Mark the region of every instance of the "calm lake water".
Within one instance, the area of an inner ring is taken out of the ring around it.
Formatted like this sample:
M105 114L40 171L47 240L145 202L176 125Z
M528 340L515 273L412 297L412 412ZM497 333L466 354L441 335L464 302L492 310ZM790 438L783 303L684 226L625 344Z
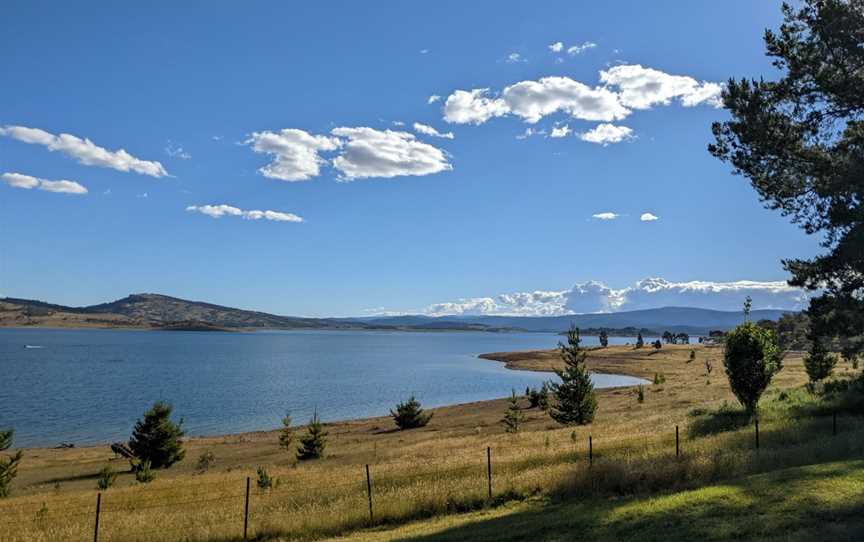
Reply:
M501 363L475 358L479 353L555 347L561 336L538 333L311 331L264 331L245 333L88 330L0 329L0 427L15 427L15 446L52 446L66 441L81 445L127 439L135 421L155 400L170 400L190 435L221 434L275 428L288 410L297 424L307 421L316 407L324 421L387 414L396 402L414 394L428 407L498 398L556 377L552 374L508 370ZM643 381L627 376L593 375L597 387L633 385ZM634 342L633 338L609 338L612 343ZM596 344L596 337L585 337L585 345Z

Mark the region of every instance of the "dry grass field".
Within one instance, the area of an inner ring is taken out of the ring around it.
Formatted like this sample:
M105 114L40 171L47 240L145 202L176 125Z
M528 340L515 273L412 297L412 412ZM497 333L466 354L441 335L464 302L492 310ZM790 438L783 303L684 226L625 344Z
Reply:
M350 532L370 525L364 465L370 465L372 475L374 523L396 524L413 519L473 510L510 501L573 495L635 495L697 487L723 479L782 468L860 456L864 442L864 424L854 417L841 416L839 435L831 437L831 419L766 418L762 423L762 449L753 451L752 427L697 437L687 433L693 407L715 407L734 400L723 372L721 348L665 345L660 351L619 346L590 351L588 363L592 371L640 376L650 380L662 373L666 383L645 386L645 402L638 402L634 387L598 391L599 410L592 426L563 428L538 409L528 410L524 430L517 435L506 434L499 422L507 405L505 399L439 408L427 428L398 432L389 417L327 424L329 439L326 459L298 464L278 446L276 431L187 439L187 459L170 469L157 471L154 483L136 484L131 474L121 473L113 487L103 493L99 540L238 540L242 535L246 477L252 477L248 531L251 539L314 539ZM13 541L93 539L97 472L108 464L119 471L129 469L125 460L115 458L107 446L69 449L27 449L11 498L0 501L0 539ZM494 355L512 367L548 370L558 361L552 352L529 352ZM806 380L800 356L791 355L768 394L776 399L780 390L800 387ZM256 469L263 465L279 482L267 491L255 487ZM493 500L487 499L486 447L491 448L493 471ZM206 452L213 453L216 462L204 473L196 471L197 457ZM681 457L675 458L675 425L681 426ZM588 468L587 447L589 434L594 441L594 465ZM706 376L705 360L714 365L710 377ZM851 369L840 366L838 375L852 374ZM695 351L695 361L688 362L691 350Z

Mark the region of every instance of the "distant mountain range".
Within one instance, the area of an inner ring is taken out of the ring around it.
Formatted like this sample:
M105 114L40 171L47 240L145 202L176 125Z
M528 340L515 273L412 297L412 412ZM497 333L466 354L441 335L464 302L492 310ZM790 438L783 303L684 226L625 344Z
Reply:
M82 307L72 307L25 299L0 298L0 326L75 327L122 327L202 331L228 329L335 329L509 331L558 332L566 330L572 324L582 328L620 330L629 333L634 329L659 333L666 330L704 336L711 330L727 330L742 322L742 313L683 307L669 307L612 313L539 317L517 316L455 316L435 317L420 315L348 318L311 318L282 316L187 300L156 294L135 294L112 302ZM754 310L750 318L776 320L787 311L777 310Z

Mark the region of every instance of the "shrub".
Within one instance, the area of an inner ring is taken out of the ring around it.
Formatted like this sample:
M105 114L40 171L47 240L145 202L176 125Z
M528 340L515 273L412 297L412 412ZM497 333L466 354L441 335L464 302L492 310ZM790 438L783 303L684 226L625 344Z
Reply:
M201 454L198 459L197 464L197 470L201 472L206 472L215 462L215 457L214 452L208 451Z
M133 467L134 472L136 481L140 483L148 483L152 482L155 478L155 476L152 472L152 466L150 460L145 460L140 462Z
M524 414L522 410L519 406L517 397L514 389L508 402L508 407L503 419L501 421L505 428L505 431L509 433L518 433L524 420Z
M262 466L257 467L257 485L259 489L264 490L268 490L272 488L274 483L274 479L270 476L267 470Z
M562 383L552 383L551 388L556 400L554 405L550 408L549 413L553 420L564 425L580 425L592 423L597 407L597 402L593 385L585 363L587 356L586 352L580 348L581 340L578 327L572 326L568 333L568 345L559 344L560 353L565 365L564 369L555 371Z
M305 460L318 459L323 457L327 442L327 436L329 434L325 431L316 411L307 426L307 433L300 438L300 445L297 451L296 456L298 460Z
M17 475L17 468L23 456L23 452L19 449L15 454L9 457L0 457L0 498L8 497L11 492L11 484L13 480ZM14 429L0 430L0 451L5 451L11 447L14 433Z
M645 398L644 390L644 386L640 384L637 389L637 400L639 403L643 403Z
M687 363L693 362L694 361L696 357L696 353L694 349L691 349L689 355Z
M99 473L97 480L97 488L100 490L106 490L112 486L117 477L117 473L109 466L105 466Z
M666 381L665 375L662 373L655 373L653 380L653 384L656 385L661 385L665 383Z
M658 339L659 340L655 340L652 344L655 350L655 351L659 351L662 347L662 344L660 340Z
M782 369L782 360L773 330L762 328L749 321L738 326L727 335L724 356L724 365L733 393L750 414L755 413L759 399L775 374Z
M397 426L400 430L404 430L422 427L428 424L432 417L432 413L425 413L418 400L412 395L407 402L397 404L395 413L392 409L390 412Z
M159 401L154 404L135 425L129 444L129 447L139 461L148 463L153 468L166 468L183 459L185 455L181 438L185 434L182 428L182 420L178 423L172 422L170 418L173 409L170 404Z
M635 348L642 348L644 345L644 340L641 331L639 331L637 336Z
M605 329L601 329L599 336L599 342L601 346L601 347L606 348L608 345L608 334L606 330Z
M288 412L282 420L282 427L278 438L280 447L290 452L295 439L295 434L292 425L292 418Z
M837 357L826 349L823 340L818 337L813 337L808 355L804 359L804 365L810 381L811 387L820 381L830 376L837 362Z

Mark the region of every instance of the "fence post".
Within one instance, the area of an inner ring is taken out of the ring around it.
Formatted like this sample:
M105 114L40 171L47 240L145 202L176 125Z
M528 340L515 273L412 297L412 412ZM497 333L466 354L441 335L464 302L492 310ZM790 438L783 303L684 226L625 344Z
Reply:
M832 432L835 437L837 434L837 414L836 410L834 410L832 418L833 418L832 423Z
M244 542L248 540L248 519L249 511L250 489L250 477L247 477L246 482L245 502L244 511L243 538Z
M491 502L492 496L492 476L491 453L491 447L487 446L487 469L488 491L488 498Z
M97 495L97 499L95 519L94 534L94 542L98 542L99 526L100 521L101 503L101 491Z
M755 419L755 446L758 451L759 448L759 420L757 416Z
M593 465L593 440L591 435L589 435L589 466Z
M372 495L372 489L370 472L370 468L368 464L366 466L366 472L367 490L368 500L369 514L370 524L374 522L373 510Z
M680 453L679 429L679 428L678 424L675 427L676 448L676 457L679 457Z

